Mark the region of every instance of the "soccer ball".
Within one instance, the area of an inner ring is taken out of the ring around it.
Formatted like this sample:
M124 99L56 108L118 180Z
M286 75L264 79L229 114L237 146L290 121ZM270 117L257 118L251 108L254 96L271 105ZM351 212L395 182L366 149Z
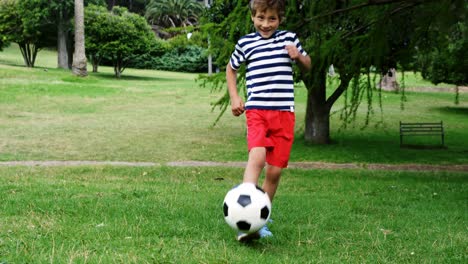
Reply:
M223 203L224 218L228 225L237 231L240 231L246 233L252 233L257 231L265 225L269 218L271 213L271 202L267 193L253 183L243 183L231 189L226 195Z

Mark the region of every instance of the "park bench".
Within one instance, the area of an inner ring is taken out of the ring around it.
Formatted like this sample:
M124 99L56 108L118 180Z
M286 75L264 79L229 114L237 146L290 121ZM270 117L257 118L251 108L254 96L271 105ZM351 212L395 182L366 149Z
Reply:
M444 137L444 130L442 121L438 122L413 123L406 123L400 121L400 147L404 145L403 140L404 136L441 136L441 146L443 147L445 146Z

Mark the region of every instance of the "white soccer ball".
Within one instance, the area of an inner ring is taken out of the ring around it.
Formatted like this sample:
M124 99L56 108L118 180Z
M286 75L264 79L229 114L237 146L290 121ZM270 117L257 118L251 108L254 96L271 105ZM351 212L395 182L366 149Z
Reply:
M271 214L271 202L267 193L253 183L242 183L232 189L226 194L223 205L224 217L227 224L235 230L247 233L252 233L257 231L265 225Z

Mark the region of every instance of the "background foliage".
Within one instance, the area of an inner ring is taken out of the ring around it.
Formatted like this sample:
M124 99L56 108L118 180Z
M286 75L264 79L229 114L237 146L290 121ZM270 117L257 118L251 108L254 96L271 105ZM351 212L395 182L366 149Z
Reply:
M310 72L304 73L296 72L296 80L302 80L308 90L307 114L305 120L305 139L309 142L324 144L330 143L330 110L340 97L347 100L340 114L345 123L354 122L356 115L356 111L361 103L368 105L368 119L375 114L373 95L376 83L370 75L385 73L391 68L420 71L415 59L417 52L430 53L431 44L438 46L441 50L447 48L447 41L441 41L454 31L450 28L466 19L467 7L466 1L457 0L427 1L404 0L400 1L366 1L362 0L344 1L310 1L292 0L286 6L286 19L280 27L297 33L305 49L312 58L312 68ZM222 70L218 76L202 76L202 85L211 84L217 90L225 90L223 71L235 44L240 37L253 31L247 0L228 1L218 0L209 10L202 27L212 43L211 51L215 56ZM225 94L213 103L221 108L221 115L229 104L229 97ZM333 63L337 74L337 81L331 85L327 81L327 71ZM437 63L443 72L451 71L445 63ZM459 57L451 56L457 65L464 64ZM244 83L244 74L240 73L237 83ZM329 87L335 90L331 93L327 92ZM240 85L239 90L245 89Z

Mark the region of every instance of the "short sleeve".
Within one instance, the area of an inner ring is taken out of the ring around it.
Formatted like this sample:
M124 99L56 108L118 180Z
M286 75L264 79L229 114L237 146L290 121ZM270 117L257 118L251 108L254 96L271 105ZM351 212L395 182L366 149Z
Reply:
M296 34L294 34L294 44L298 50L303 56L307 56L307 52L303 49L302 45L299 40Z
M245 55L242 48L240 46L238 42L235 47L235 49L231 56L230 60L230 64L232 68L232 69L237 70L239 69L241 65L245 60Z

